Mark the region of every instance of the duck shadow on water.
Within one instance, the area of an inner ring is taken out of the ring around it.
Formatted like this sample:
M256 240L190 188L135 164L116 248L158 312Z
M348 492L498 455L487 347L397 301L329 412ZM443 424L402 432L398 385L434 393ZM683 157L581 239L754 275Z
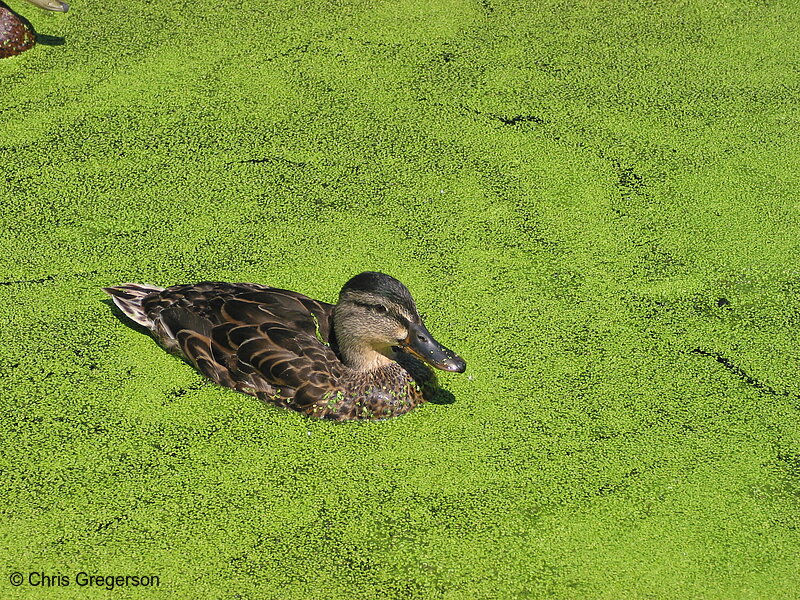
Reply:
M452 393L445 389L439 388L434 392L429 400L430 404L443 405L447 405L454 404L456 401L455 397Z
M37 43L42 45L49 46L60 46L65 45L65 38L63 37L36 33L35 35Z

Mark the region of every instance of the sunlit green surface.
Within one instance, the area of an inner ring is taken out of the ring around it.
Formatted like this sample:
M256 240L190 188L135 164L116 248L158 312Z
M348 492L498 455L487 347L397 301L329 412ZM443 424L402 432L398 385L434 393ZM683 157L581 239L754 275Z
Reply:
M3 235L0 244L0 533L0 597L362 599L664 598L795 599L800 587L800 290L799 111L800 9L796 2L485 2L202 3L75 1L66 16L12 2L44 34L67 41L0 62L0 185ZM99 287L129 281L168 284L210 279L265 282L332 302L348 277L367 269L386 271L408 284L434 335L468 360L466 375L441 375L456 403L431 405L384 423L320 423L214 386L114 317ZM75 573L160 575L161 588L87 589L74 582ZM8 583L11 571L66 574L72 585L48 589Z

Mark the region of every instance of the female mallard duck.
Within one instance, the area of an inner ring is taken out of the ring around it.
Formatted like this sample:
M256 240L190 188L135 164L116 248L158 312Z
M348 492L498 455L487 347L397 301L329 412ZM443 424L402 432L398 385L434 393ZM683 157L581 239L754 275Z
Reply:
M4 3L0 1L0 58L4 58L17 55L33 47L37 41L30 23L15 13ZM59 12L66 12L69 8L68 4L59 0L28 0L33 4L47 10Z
M400 281L382 273L364 272L350 279L342 288L336 306L315 300L299 293L256 284L208 282L164 288L133 283L104 289L123 313L148 330L167 350L175 352L216 383L311 416L335 420L358 419L382 419L403 414L427 399L436 388L435 374L418 359L441 370L462 373L466 367L465 361L435 340L424 325L410 292Z

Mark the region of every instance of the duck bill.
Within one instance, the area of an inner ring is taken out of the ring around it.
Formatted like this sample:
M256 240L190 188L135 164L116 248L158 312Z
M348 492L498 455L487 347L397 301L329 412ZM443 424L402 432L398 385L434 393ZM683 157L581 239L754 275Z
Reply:
M466 362L452 351L437 342L422 323L409 325L408 335L401 343L401 348L406 352L416 357L438 369L451 372L462 373L466 370Z

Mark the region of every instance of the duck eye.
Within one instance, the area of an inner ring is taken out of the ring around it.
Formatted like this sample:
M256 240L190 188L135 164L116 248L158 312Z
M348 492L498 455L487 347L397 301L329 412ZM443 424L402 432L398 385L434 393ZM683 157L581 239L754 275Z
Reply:
M388 310L385 306L381 305L375 305L375 310L380 314L385 314L389 311Z

